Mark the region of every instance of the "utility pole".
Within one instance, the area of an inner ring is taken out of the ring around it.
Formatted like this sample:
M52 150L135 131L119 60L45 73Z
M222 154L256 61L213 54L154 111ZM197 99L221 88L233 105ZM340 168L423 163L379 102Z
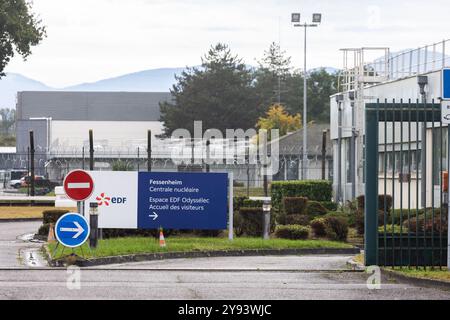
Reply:
M35 166L34 162L35 156L34 135L34 134L33 130L29 132L30 138L30 174L29 179L30 177L29 185L30 183L30 196L33 197L35 196Z
M308 144L307 129L307 70L307 27L317 27L321 23L322 15L318 13L313 14L313 24L304 23L300 24L300 13L293 13L291 18L291 22L294 23L294 27L304 27L304 71L303 75L304 79L303 84L303 144L302 167L302 180L307 180L307 168L306 166L308 158L308 152L307 148Z
M426 208L427 205L426 200L426 196L427 192L426 188L427 184L427 120L426 118L422 125L421 136L421 204L422 208ZM428 83L428 76L418 76L417 81L418 79L418 83L420 90L421 100L424 110L426 107L426 102L427 98L425 88Z
M93 171L94 169L94 150L93 133L93 129L89 130L89 142L90 150L89 148L90 157L89 166L89 170Z
M322 141L322 180L326 180L326 155L327 137L327 130L323 130Z

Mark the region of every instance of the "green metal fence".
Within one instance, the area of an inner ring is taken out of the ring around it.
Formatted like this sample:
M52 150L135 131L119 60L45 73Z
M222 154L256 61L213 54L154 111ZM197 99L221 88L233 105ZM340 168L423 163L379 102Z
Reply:
M447 196L442 175L447 169L447 128L442 128L441 115L441 106L437 103L422 103L418 101L386 100L366 105L366 163L365 208L365 253L366 265L444 267L447 263ZM426 160L427 170L431 175L422 173L421 152L424 152L420 136L425 125L430 142ZM421 190L428 190L424 194Z

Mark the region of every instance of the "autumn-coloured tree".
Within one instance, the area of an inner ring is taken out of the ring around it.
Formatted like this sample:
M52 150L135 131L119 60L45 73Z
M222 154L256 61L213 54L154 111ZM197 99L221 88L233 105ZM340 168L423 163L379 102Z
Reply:
M301 122L301 118L300 114L292 115L286 112L283 106L278 104L273 104L270 108L265 117L261 117L258 122L257 125L258 128L268 130L275 129L279 129L279 135L283 136L290 132L300 129L302 127Z

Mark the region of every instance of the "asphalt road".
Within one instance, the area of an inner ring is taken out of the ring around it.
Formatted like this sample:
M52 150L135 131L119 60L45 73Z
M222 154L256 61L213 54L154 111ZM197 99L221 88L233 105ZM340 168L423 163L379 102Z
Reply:
M450 291L432 288L423 288L405 283L396 283L388 279L382 279L381 290L368 290L366 283L368 275L361 272L349 272L345 266L348 256L298 256L276 257L235 257L167 260L109 266L71 271L64 269L16 268L21 265L18 261L18 251L29 245L16 239L17 235L26 233L35 227L37 223L0 223L0 259L4 268L0 268L0 299L179 299L186 300L209 299L249 299L253 300L266 299L392 299L450 299Z
M24 222L10 223L0 222L0 267L17 267L26 265L27 258L26 254L28 253L29 258L29 251L34 251L39 249L43 244L34 243L20 239L23 235L37 232L38 229L41 224L40 222Z

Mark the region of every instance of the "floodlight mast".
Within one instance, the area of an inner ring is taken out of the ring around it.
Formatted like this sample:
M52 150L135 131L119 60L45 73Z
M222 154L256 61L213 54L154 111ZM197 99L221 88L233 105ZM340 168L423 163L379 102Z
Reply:
M303 90L303 143L301 179L306 180L308 179L307 174L307 169L306 165L308 160L308 153L307 146L308 148L307 125L307 28L312 27L317 27L321 22L322 18L322 14L318 13L314 13L312 19L314 23L301 23L301 13L292 13L291 17L291 21L295 27L304 27L304 72L303 79L304 77Z

